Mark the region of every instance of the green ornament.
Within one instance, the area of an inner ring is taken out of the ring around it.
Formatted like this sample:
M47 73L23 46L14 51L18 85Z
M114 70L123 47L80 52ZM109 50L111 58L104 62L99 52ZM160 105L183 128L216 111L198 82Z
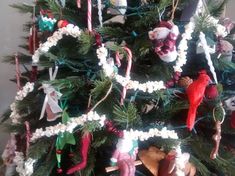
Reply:
M49 18L45 16L43 17L42 15L39 20L39 30L43 32L46 31L50 31L51 33L54 29L55 23L56 23L56 19L55 18L51 19L53 18Z

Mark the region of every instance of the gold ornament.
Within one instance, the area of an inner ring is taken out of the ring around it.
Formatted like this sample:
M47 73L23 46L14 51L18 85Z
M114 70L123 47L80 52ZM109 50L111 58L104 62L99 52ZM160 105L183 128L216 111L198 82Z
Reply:
M186 76L185 77L181 77L178 82L178 84L180 87L187 88L193 81L190 77Z
M159 162L164 159L166 154L164 152L153 146L152 146L147 150L143 150L139 151L138 155L140 159L145 166L154 176L158 176L158 172Z

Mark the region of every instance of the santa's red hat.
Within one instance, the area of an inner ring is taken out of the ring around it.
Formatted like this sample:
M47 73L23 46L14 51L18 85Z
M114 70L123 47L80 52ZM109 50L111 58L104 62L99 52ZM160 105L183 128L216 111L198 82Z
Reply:
M159 25L157 26L160 27L165 27L171 30L173 26L172 22L168 21L160 21Z

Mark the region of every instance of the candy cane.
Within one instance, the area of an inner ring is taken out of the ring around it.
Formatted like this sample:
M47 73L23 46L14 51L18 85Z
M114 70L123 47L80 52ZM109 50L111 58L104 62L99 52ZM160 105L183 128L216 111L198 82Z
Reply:
M91 0L87 0L88 5L87 3L88 7L87 15L88 29L90 33L92 30L92 25L91 21L92 13L92 4Z
M80 8L81 8L81 0L77 0L77 7Z
M127 60L128 58L128 63L125 76L128 80L130 78L130 74L132 63L132 53L130 49L126 47L123 47L124 51L125 49L128 55ZM127 85L123 87L123 91L122 91L120 104L122 105L124 104L124 100L126 96L127 89ZM116 61L119 68L121 65L120 59L120 55L118 51L116 53Z

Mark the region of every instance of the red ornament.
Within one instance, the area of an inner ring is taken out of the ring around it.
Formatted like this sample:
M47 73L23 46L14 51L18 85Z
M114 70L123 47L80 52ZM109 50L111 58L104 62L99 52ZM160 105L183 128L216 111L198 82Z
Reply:
M214 99L218 97L219 93L218 94L217 86L213 84L210 84L212 85L207 86L205 92L205 97L208 99Z
M95 32L96 46L98 46L98 47L102 45L102 39L100 34L96 32Z
M63 170L61 168L57 168L57 173L59 174L63 173Z
M62 28L67 26L69 23L67 20L60 20L57 24L58 28Z
M91 141L91 133L88 132L84 134L82 138L81 145L81 154L82 162L74 166L67 171L67 174L72 174L77 171L79 171L85 168L87 164L87 157L89 148Z
M30 34L28 40L28 45L30 54L34 54L35 50L39 47L39 41L38 32L35 26L34 26L30 28Z
M30 82L35 82L37 80L38 68L37 66L33 65L32 68L30 78Z
M231 127L234 128L235 128L235 111L233 111L231 117Z
M56 154L62 154L62 150L56 150Z
M112 121L108 120L106 120L105 123L106 128L108 132L111 132L118 136L120 138L124 137L123 136L123 131L118 130L113 124Z
M188 87L186 91L188 96L189 104L189 109L187 119L187 126L190 131L193 129L195 120L196 118L196 114L198 106L200 105L203 99L205 92L206 86L207 86L210 79L211 78L207 75L206 71L201 71L200 73L199 71L199 76L197 80L193 81Z

